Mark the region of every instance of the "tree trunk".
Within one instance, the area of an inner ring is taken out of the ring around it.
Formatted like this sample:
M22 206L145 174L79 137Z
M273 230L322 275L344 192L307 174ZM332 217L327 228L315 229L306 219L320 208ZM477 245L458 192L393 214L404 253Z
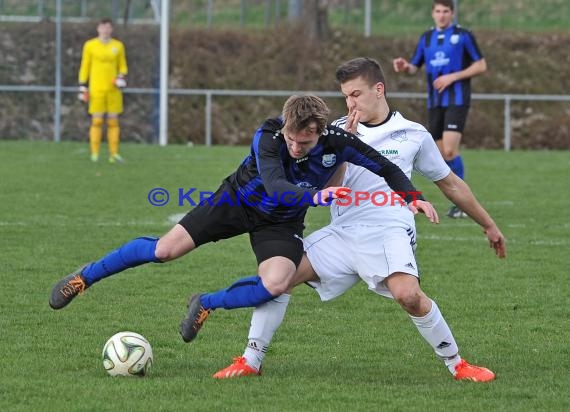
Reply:
M307 1L303 3L303 19L305 30L307 31L307 35L311 40L320 41L328 39L330 30L328 23L328 14L329 0L316 0L312 1Z

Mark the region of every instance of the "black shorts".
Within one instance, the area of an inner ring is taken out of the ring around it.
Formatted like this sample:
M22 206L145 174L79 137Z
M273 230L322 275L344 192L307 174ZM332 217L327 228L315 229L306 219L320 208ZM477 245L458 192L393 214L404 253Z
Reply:
M246 205L238 205L237 195L227 178L215 193L211 200L202 202L183 217L179 223L189 233L197 247L203 244L233 237L249 232L250 242L257 259L258 264L272 257L281 256L288 258L298 266L303 254L303 244L302 239L304 226L301 220L274 222L261 212Z
M469 109L469 106L452 106L448 107L437 107L428 109L428 130L435 140L441 140L444 131L453 131L463 133Z

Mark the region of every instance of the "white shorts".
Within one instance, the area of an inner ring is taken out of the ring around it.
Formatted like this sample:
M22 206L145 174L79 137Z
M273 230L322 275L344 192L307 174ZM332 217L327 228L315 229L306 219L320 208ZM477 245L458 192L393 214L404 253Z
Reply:
M367 284L370 290L386 297L394 298L383 281L390 275L397 272L409 274L419 278L419 274L415 258L416 234L414 228L375 226L348 226L344 227L329 225L313 233L304 239L304 248L311 263L320 280L308 283L315 288L323 301L334 299L344 293L361 279Z

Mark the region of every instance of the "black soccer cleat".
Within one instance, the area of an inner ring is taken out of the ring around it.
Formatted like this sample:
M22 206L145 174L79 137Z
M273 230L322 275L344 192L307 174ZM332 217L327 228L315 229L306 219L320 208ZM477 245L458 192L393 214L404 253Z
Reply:
M78 294L83 293L86 288L88 287L82 275L82 271L86 267L84 266L60 280L53 288L50 296L49 303L50 307L57 310L62 308L69 304Z
M189 342L196 338L199 331L207 319L212 310L210 309L205 309L201 304L200 299L200 295L196 294L189 298L188 307L188 314L186 318L181 321L180 328L180 334L185 342Z
M468 216L465 212L460 209L455 205L452 205L448 211L447 214L448 217L456 219L463 218L467 218Z

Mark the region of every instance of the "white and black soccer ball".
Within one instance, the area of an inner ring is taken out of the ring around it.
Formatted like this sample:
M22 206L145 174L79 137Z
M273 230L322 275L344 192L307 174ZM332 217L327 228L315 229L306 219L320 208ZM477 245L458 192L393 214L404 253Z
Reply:
M133 332L125 331L114 334L105 344L102 353L103 364L107 372L112 376L144 376L148 374L153 362L153 357L151 345L142 335Z

